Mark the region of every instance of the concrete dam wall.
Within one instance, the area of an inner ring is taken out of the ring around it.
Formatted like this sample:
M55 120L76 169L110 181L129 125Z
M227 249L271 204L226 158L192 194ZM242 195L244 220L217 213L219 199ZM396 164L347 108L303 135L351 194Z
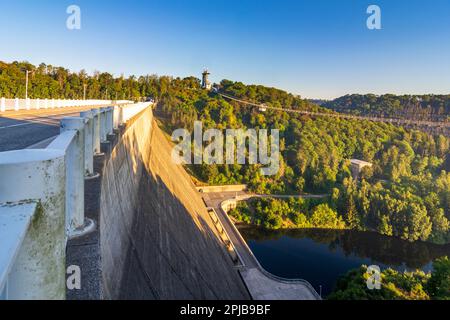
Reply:
M204 204L185 170L171 161L171 145L156 124L153 118L152 110L148 108L129 122L119 138L104 166L100 200L100 241L103 296L107 299L249 299L248 292L223 245Z

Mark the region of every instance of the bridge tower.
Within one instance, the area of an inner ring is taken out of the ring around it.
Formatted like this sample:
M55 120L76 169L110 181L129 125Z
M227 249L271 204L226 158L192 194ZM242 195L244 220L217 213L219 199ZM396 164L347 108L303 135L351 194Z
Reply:
M202 74L202 83L201 85L203 89L211 89L211 84L208 79L208 77L210 74L208 70L206 69L205 68Z

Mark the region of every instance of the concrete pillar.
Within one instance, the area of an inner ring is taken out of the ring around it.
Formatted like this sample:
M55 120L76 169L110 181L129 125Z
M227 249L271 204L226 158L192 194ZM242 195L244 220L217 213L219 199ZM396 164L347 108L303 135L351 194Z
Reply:
M100 134L101 121L100 118L100 110L98 109L92 109L93 117L93 144L94 154L97 155L101 155Z
M25 149L0 153L0 203L24 201L34 199L39 201L39 210L34 217L23 242L8 280L8 293L9 299L65 299L66 278L65 280L65 251L66 247L65 236L65 160L63 151L46 149L38 150Z
M14 105L14 109L15 111L19 111L19 99L17 98L16 97Z
M61 120L60 127L61 133L72 130L76 132L75 138L70 144L66 152L66 216L69 220L66 224L70 235L77 229L83 228L85 223L84 218L84 184L85 162L85 157L84 153L85 143L84 129L85 123L84 118L76 117L66 117Z
M101 118L100 125L100 138L101 142L107 142L107 114L108 108L103 107L101 108L100 109L100 115L101 113L100 120Z
M6 101L4 97L3 96L0 100L0 112L5 112L6 108Z
M85 179L91 179L100 176L94 172L94 166L93 162L94 156L94 116L92 111L86 111L80 113L80 117L85 118L85 127L84 131L85 135Z
M108 107L106 113L106 133L109 135L113 134L113 130L114 122L113 114L114 108L112 107Z
M118 129L119 127L123 122L122 117L123 119L122 108L119 106L114 106L113 115L113 120L114 124L113 125L115 129Z

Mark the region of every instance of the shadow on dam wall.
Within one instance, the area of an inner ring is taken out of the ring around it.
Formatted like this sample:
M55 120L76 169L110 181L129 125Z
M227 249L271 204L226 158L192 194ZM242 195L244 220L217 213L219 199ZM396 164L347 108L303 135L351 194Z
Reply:
M108 299L248 299L249 295L238 273L221 243L216 230L201 199L188 175L182 167L173 163L171 157L171 146L153 119L152 110L147 109L130 121L122 133L104 166L100 200L100 242L103 298Z

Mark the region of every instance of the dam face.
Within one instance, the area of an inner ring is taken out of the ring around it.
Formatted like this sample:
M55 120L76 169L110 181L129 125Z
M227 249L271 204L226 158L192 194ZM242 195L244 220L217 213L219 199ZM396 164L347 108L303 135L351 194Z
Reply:
M153 118L152 110L148 108L129 122L119 138L104 166L101 187L99 224L103 298L108 299L249 299L248 292L223 245L205 206L188 175L182 167L174 164L171 158L171 146Z

